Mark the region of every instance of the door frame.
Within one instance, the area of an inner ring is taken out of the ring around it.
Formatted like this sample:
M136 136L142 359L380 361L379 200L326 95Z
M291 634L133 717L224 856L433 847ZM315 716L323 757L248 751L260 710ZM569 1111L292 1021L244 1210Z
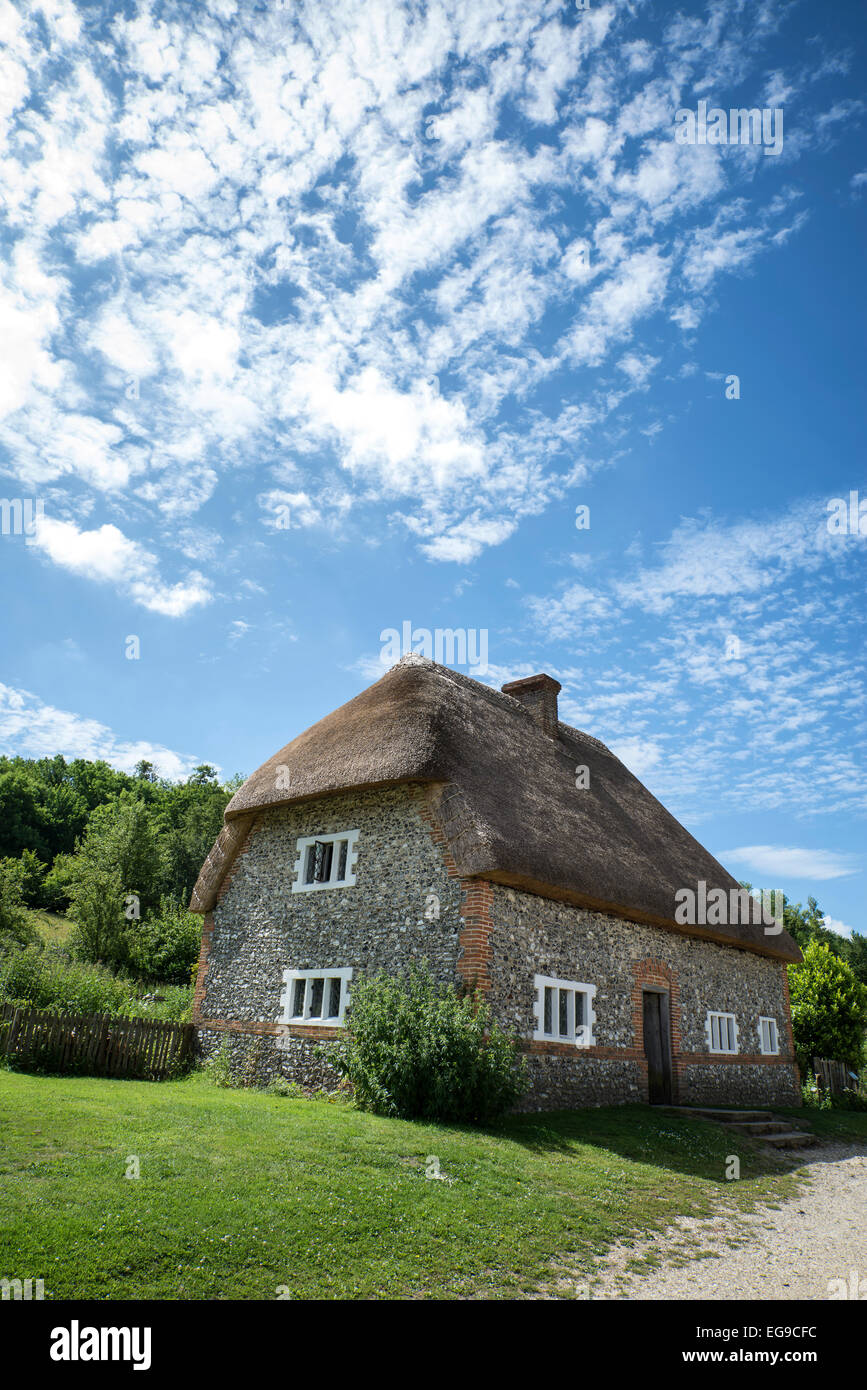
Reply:
M671 1000L669 987L641 983L642 1003L641 1010L642 1032L642 1052L646 1062L647 1057L644 1034L644 994L655 994L660 996L660 1024L662 1048L663 1074L669 1098L658 1103L665 1104L675 1104L677 1100L676 1093L673 1062L671 1028ZM655 1103L650 1101L649 1082L649 1068L648 1070L648 1103Z

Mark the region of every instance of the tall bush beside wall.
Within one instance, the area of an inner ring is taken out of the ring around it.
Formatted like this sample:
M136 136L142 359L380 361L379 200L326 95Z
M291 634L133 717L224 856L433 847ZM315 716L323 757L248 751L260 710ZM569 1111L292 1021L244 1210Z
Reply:
M849 966L833 954L825 943L814 939L803 948L804 959L801 964L788 966L788 972L795 1051L802 1072L808 1072L811 1057L816 1056L844 1062L857 1069L863 1064L864 1034L867 1024L867 988L857 979Z
M357 1103L378 1113L424 1120L490 1122L514 1106L527 1088L526 1069L515 1042L500 1030L481 997L461 997L452 986L437 985L425 964L402 979L383 974L358 980L353 986L351 1009L344 1038L335 1047L331 1057L338 1072L352 1084Z

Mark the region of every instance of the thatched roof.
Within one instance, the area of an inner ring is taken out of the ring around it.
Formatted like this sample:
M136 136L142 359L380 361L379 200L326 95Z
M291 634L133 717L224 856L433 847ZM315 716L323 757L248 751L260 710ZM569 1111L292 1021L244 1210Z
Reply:
M547 734L531 708L533 697L560 688L549 678L534 678L536 692L523 690L534 682L515 682L516 695L499 692L420 656L406 656L368 689L306 730L264 764L240 788L226 809L226 825L200 876L191 905L193 911L209 911L253 817L262 810L349 790L404 783L432 783L437 813L460 875L479 876L540 894L754 951L783 960L800 960L800 952L787 933L767 934L759 922L722 926L685 926L675 923L675 893L703 882L728 893L739 884L600 741L557 720ZM589 787L576 788L576 767L589 768Z

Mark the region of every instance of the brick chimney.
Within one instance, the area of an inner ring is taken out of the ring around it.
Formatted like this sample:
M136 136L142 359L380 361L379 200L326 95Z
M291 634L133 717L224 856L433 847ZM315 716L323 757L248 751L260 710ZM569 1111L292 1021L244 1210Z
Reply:
M547 736L557 739L558 733L558 694L562 687L558 681L543 672L529 677L504 684L501 688L503 693L509 694L521 702L532 716L539 727Z

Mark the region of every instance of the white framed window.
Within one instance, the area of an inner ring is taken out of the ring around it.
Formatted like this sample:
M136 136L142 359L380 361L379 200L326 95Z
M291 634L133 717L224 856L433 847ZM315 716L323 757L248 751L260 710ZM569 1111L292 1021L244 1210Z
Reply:
M534 1006L535 1028L534 1039L572 1043L579 1046L590 1046L594 1044L593 1028L596 1018L593 1008L596 987L589 984L538 975L533 977L537 997Z
M295 863L292 892L310 892L356 885L355 870L358 852L356 845L360 831L356 829L332 834L299 837L296 844L298 857Z
M335 968L299 970L287 969L283 971L284 991L281 997L283 1013L278 1022L335 1027L343 1025L345 1009L349 1001L349 985L353 972L352 966Z
M706 1026L709 1049L710 1053L723 1054L738 1054L738 1028L735 1015L731 1013L708 1011Z
M759 1025L760 1050L763 1055L777 1055L779 1051L778 1029L776 1019L772 1017L760 1016L758 1021Z

